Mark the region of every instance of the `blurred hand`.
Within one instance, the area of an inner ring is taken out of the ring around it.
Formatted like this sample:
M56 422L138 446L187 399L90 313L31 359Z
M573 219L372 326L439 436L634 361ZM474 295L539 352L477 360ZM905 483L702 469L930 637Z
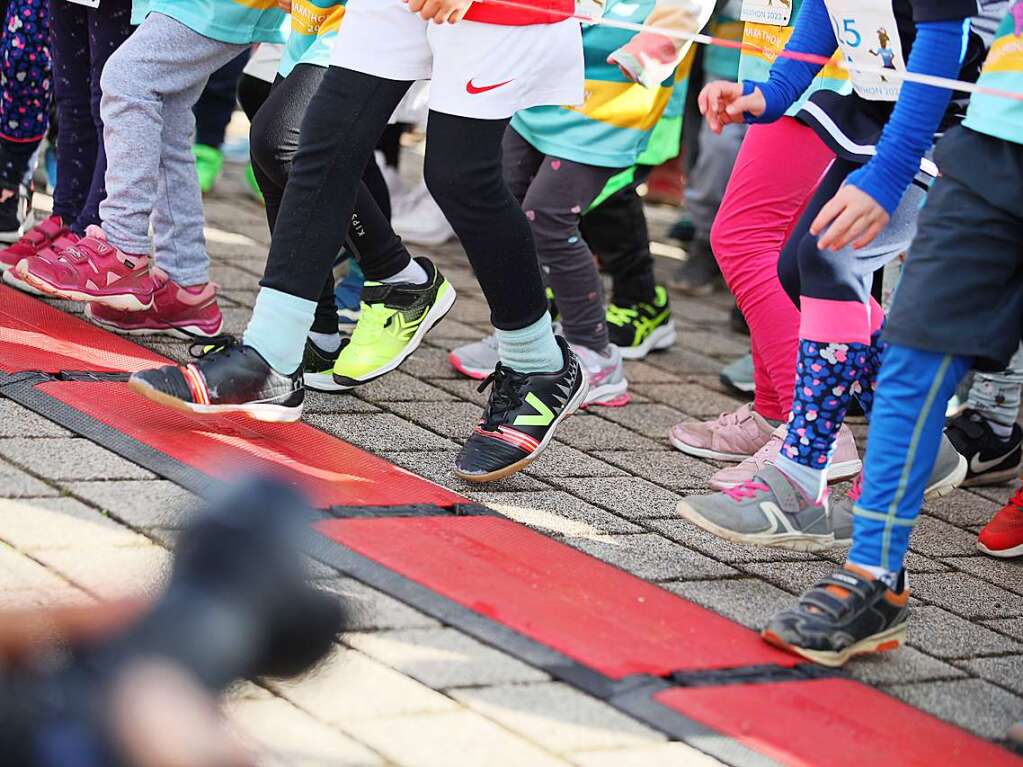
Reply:
M854 250L866 247L888 225L890 218L886 210L869 195L851 184L845 184L822 209L811 225L810 233L817 237L827 230L818 240L818 249L837 251L852 243Z
M677 48L674 41L670 38L655 32L642 32L637 34L625 45L612 52L606 63L617 65L625 77L648 88L656 87L674 72L677 55Z
M719 134L725 125L744 122L744 113L748 112L757 117L761 116L766 109L766 102L760 90L756 89L749 95L743 97L743 84L724 81L716 81L705 85L698 98L698 104L700 111L705 117L712 131Z
M417 14L425 20L434 22L438 24L447 23L455 23L461 20L471 5L473 0L403 0L408 6L410 11Z
M277 5L279 9L287 13L290 13L292 9L292 0L277 0Z

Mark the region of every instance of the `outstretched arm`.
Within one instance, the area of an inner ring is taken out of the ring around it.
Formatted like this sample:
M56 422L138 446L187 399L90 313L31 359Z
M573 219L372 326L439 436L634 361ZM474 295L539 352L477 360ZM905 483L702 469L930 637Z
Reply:
M643 24L650 30L638 33L625 45L613 52L608 58L608 63L617 64L626 77L649 88L655 87L669 77L688 52L693 42L664 34L661 30L673 30L696 33L706 25L713 11L714 0L658 0L655 7Z

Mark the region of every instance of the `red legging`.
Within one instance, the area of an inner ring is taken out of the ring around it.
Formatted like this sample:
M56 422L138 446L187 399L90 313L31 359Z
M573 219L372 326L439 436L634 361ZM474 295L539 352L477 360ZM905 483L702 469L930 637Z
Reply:
M724 277L750 327L756 393L755 410L767 419L786 420L791 409L799 328L799 312L781 286L776 272L780 254L791 232L835 156L812 130L788 116L774 123L751 126L743 142L711 233L712 248Z

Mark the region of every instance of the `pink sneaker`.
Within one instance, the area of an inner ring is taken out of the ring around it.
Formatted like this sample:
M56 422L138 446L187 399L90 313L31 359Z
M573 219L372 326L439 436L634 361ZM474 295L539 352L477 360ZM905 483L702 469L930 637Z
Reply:
M773 463L786 438L788 425L783 424L773 431L767 443L752 456L736 466L722 469L713 475L709 485L716 490L723 491L752 480L764 467ZM847 425L843 424L840 429L833 454L828 477L829 483L835 483L856 477L862 469L862 463L859 457L854 435Z
M152 307L152 285L146 281L125 279L148 272L149 260L148 256L127 254L107 243L105 235L99 227L89 226L85 237L70 247L56 252L56 258L43 258L38 255L23 260L14 268L17 276L46 295L78 301L103 303L113 308L131 311L139 311Z
M698 422L685 422L675 425L669 432L669 438L673 446L684 453L698 457L733 462L740 462L752 456L769 441L774 427L752 409L752 405L747 404L732 413L724 413L714 421Z
M30 229L14 243L0 250L0 272L4 272L13 267L23 259L35 255L56 240L70 232L60 216L54 215L49 217Z
M124 279L147 283L151 294L152 307L141 311L125 311L112 308L101 303L91 303L86 306L85 313L95 323L114 332L130 335L147 335L164 334L187 339L212 337L219 334L223 326L223 318L216 299L216 287L212 282L198 287L184 288L172 281L166 273L154 267L149 275L138 275Z
M25 258L37 258L50 261L56 260L60 252L77 244L80 238L74 233L70 231L65 231L54 239L44 245L33 254ZM3 281L8 284L24 292L39 296L48 295L35 287L20 276L19 271L16 266L22 262L20 261L12 267L3 272Z

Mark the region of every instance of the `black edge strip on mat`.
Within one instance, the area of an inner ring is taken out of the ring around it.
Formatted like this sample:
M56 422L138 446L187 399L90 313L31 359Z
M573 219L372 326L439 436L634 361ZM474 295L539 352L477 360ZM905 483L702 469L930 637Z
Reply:
M829 668L810 663L801 663L791 667L786 667L770 664L697 671L676 671L667 676L667 680L677 687L696 687L723 686L745 684L767 684L837 678L849 678L847 674L838 668Z
M682 741L734 767L778 767L779 763L653 700L652 694L678 685L667 680L647 675L634 675L615 681L549 647L431 590L371 559L310 529L306 539L306 551L311 557L407 604L430 616L549 674L553 677L601 700L674 739Z
M328 513L337 518L346 519L392 517L402 518L417 517L456 516L500 516L494 511L482 505L469 502L443 506L432 504L422 504L387 506L332 506L327 509Z

